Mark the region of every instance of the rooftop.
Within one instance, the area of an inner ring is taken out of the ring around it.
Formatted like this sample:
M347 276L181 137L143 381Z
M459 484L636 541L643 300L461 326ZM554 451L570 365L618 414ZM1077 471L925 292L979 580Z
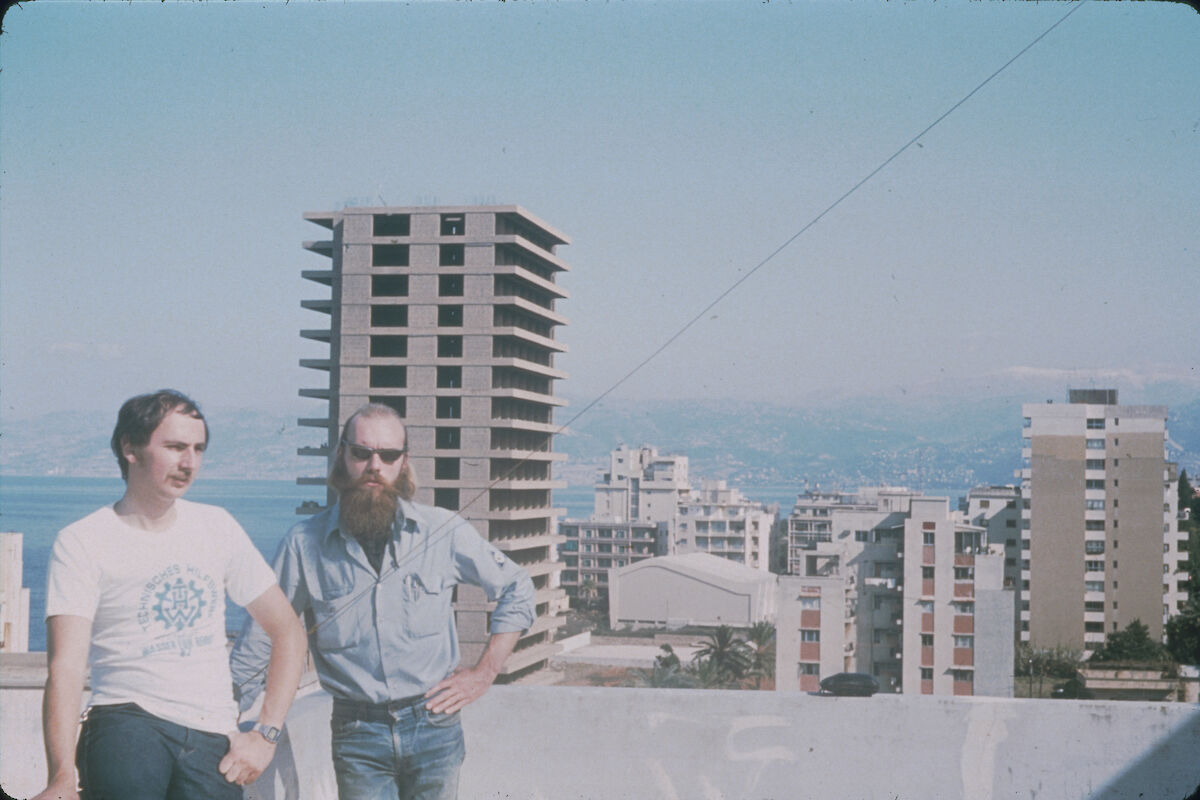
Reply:
M1199 787L1200 710L1189 704L877 695L870 698L837 698L790 692L497 686L463 713L468 752L461 778L461 799L536 798L612 800L643 797L716 799L810 798L817 800L981 800L992 798L1052 798L1056 800L1183 799ZM310 684L289 715L289 739L281 748L273 768L246 796L275 800L331 800L336 796L328 747L330 698ZM1 687L0 781L8 793L22 798L40 790L45 775L39 724L40 689Z

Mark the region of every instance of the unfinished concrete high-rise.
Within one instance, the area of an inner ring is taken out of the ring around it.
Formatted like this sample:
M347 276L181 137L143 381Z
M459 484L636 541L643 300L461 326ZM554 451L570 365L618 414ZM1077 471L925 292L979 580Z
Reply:
M567 294L555 281L569 267L554 252L568 237L519 206L460 206L452 207L353 207L334 212L308 212L304 218L331 231L327 239L304 242L305 249L331 259L327 267L302 271L304 277L330 288L329 298L303 301L302 306L328 316L328 327L301 331L302 337L329 344L328 358L303 359L300 364L329 374L327 386L301 389L300 395L329 401L327 415L299 421L325 431L326 441L300 453L332 459L340 429L355 409L368 402L387 403L403 417L418 485L417 501L459 511L483 536L529 572L537 589L537 621L518 643L500 678L510 680L540 667L557 648L552 639L567 601L559 583L556 520L564 511L552 507L552 489L566 485L552 480L551 465L566 456L552 452L553 410L566 402L555 395L555 382L567 376L554 366L554 356L567 348L555 338L555 328L568 322L554 307ZM491 605L475 586L459 585L455 608L463 662L473 664L485 645ZM300 483L324 484L321 477L301 477Z
M1162 635L1165 621L1186 598L1186 552L1181 552L1177 518L1177 477L1174 464L1165 459L1167 406L1118 406L1116 389L1069 390L1068 403L1023 404L1022 531L1021 639L1038 648L1062 647L1090 653L1103 644L1106 636L1140 619L1156 642Z

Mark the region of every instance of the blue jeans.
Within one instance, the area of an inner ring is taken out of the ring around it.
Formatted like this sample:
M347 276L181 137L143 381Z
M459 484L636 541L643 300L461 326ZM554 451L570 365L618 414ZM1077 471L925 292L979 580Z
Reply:
M423 697L410 704L368 707L335 699L331 721L333 757L339 800L454 800L457 796L458 772L466 754L459 714L433 714L425 709Z
M217 766L229 748L229 739L223 735L200 731L172 723L150 714L134 703L91 707L81 729L76 755L84 800L242 800L242 788L226 781Z

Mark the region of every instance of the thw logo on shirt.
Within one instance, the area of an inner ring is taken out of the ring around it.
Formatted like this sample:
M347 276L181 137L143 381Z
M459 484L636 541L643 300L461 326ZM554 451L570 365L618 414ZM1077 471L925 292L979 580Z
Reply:
M203 591L191 580L185 585L180 577L173 582L168 581L163 586L162 590L155 595L158 601L154 607L157 619L163 623L168 630L180 631L187 627L194 625L206 603L203 597Z

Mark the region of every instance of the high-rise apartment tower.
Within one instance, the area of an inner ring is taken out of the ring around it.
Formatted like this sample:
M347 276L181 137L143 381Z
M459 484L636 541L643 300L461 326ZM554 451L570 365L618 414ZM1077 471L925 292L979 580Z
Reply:
M1116 390L1070 390L1067 403L1023 404L1022 547L1026 555L1021 576L1021 639L1037 647L1064 647L1090 653L1103 644L1105 636L1139 619L1157 642L1161 638L1164 622L1186 597L1186 573L1179 574L1179 565L1187 560L1179 549L1175 465L1165 460L1166 406L1118 406Z
M329 344L328 358L304 359L301 365L328 373L328 386L300 390L302 396L328 400L328 415L300 422L326 431L327 443L300 452L331 460L341 427L356 408L368 402L387 403L403 417L418 485L417 501L460 511L487 540L531 573L537 592L537 621L518 644L501 677L508 680L538 668L558 647L551 643L567 601L559 584L555 524L562 511L552 507L552 489L565 485L551 480L551 463L566 456L552 452L553 410L566 402L555 396L554 385L566 373L554 368L554 356L567 348L555 338L555 329L568 321L555 310L555 303L568 295L555 281L569 267L554 253L558 245L570 243L566 236L517 205L479 207L354 207L335 212L306 212L303 218L329 230L329 238L304 243L305 249L330 258L328 267L304 271L302 276L330 288L329 298L302 302L303 307L328 315L329 327L300 332L303 337ZM460 585L455 606L463 663L473 663L486 644L490 605L477 587ZM324 476L301 478L300 483L324 484Z

